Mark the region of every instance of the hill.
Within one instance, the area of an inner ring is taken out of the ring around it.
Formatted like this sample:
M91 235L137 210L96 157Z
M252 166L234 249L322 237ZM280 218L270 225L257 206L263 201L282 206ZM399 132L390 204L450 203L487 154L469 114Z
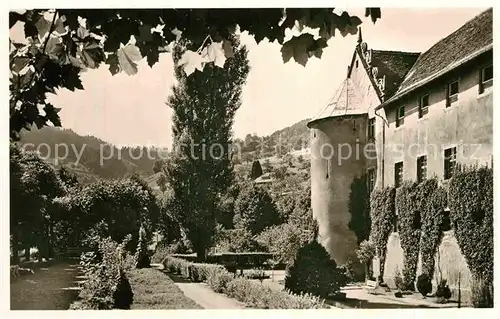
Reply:
M297 153L297 151L309 149L310 132L306 125L311 119L305 119L290 126L274 132L269 135L261 137L256 135L248 134L247 135L244 140L239 139L235 139L235 143L239 149L241 154L240 158L240 162L248 162L257 159L277 157L281 157L286 154L290 153L294 154L303 153L308 153L303 151Z
M69 129L65 129L50 127L45 127L41 129L32 128L30 131L22 131L20 143L27 149L39 151L41 156L56 167L63 165L67 167L77 174L80 181L84 183L91 182L99 178L103 178L108 179L125 177L137 173L143 176L148 176L154 173L152 168L155 161L160 158L160 151L155 149L149 149L145 147L129 147L119 148L111 144L93 136L82 136Z

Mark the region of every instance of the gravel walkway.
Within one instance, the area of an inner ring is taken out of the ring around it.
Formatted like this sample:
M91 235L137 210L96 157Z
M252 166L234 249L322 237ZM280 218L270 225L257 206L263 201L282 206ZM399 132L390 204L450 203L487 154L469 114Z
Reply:
M10 290L10 300L11 310L67 310L69 306L76 298L79 292L75 279L79 272L77 262L62 262L49 266L43 266L35 271L35 274L28 274L15 278L11 279Z

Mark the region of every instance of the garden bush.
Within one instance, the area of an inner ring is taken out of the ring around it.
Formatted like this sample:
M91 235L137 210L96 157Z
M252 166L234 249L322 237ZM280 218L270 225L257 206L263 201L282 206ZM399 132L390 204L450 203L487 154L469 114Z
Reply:
M487 282L480 278L473 278L471 286L471 297L472 305L476 308L493 308L494 303L493 282Z
M435 295L438 298L439 302L443 303L447 301L447 300L451 298L451 291L447 283L447 280L443 280L445 279L441 280L437 287Z
M285 277L285 288L295 293L309 293L316 296L324 298L333 297L339 292L340 288L346 284L346 278L337 265L335 261L331 259L329 254L323 246L316 241L314 241L301 248L298 252L293 264L289 268Z
M287 291L274 291L260 283L243 278L237 278L231 273L226 270L220 265L194 263L172 257L168 257L164 259L165 270L172 273L178 273L187 274L186 269L192 268L196 269L198 276L211 287L214 291L227 294L228 296L236 299L241 302L245 303L247 307L267 309L314 309L329 308L320 298L307 294L297 294ZM184 277L189 279L189 275Z
M84 275L87 279L83 285L79 295L78 306L75 308L84 309L112 309L116 307L120 309L129 309L133 299L133 294L125 274L125 272L133 267L133 257L128 254L125 247L132 236L127 236L121 244L116 243L110 237L97 239L97 251L83 254L82 255L80 264L82 267Z
M401 274L399 268L396 266L394 273L394 283L396 287L399 291L404 291L406 287L405 286L403 279L401 276Z
M424 274L419 275L417 279L417 290L421 293L423 297L426 297L432 290L432 285L430 277L427 274L423 273Z

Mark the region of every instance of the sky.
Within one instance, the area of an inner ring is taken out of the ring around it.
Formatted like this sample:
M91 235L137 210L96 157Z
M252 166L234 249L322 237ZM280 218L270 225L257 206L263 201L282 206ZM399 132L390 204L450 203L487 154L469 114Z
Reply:
M170 54L162 54L158 63L150 68L144 60L139 63L138 75L130 76L123 73L112 76L104 64L99 69L83 72L81 78L85 89L73 92L63 89L47 98L50 102L61 109L60 114L63 127L69 128L82 135L93 135L116 145L137 145L170 147L172 142L171 122L172 110L165 104L174 80L172 60ZM252 37L245 33L241 35L241 43L247 46L249 63L251 68L242 95L242 107L237 111L233 129L235 137L244 138L246 134L266 135L304 119L314 117L323 109L346 76L347 70L357 39L357 35L342 36L338 33L329 42L320 59L312 57L304 68L292 59L287 63L283 63L279 44L265 40L257 45ZM372 49L423 52L486 8L382 8L382 18L374 24L364 16L364 9L347 9L361 17L363 22L361 26L363 39Z

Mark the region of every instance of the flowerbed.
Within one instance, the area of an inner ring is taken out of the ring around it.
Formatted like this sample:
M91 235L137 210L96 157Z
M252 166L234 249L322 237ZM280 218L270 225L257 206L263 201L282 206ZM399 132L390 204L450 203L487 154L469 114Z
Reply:
M252 308L275 309L313 309L330 308L320 298L307 294L298 295L285 291L274 291L269 288L257 282L242 278L236 278L234 274L228 271L222 265L195 263L172 257L167 257L162 261L166 272L177 274L196 282L206 282L213 291L220 293L224 293L230 297L234 298Z

